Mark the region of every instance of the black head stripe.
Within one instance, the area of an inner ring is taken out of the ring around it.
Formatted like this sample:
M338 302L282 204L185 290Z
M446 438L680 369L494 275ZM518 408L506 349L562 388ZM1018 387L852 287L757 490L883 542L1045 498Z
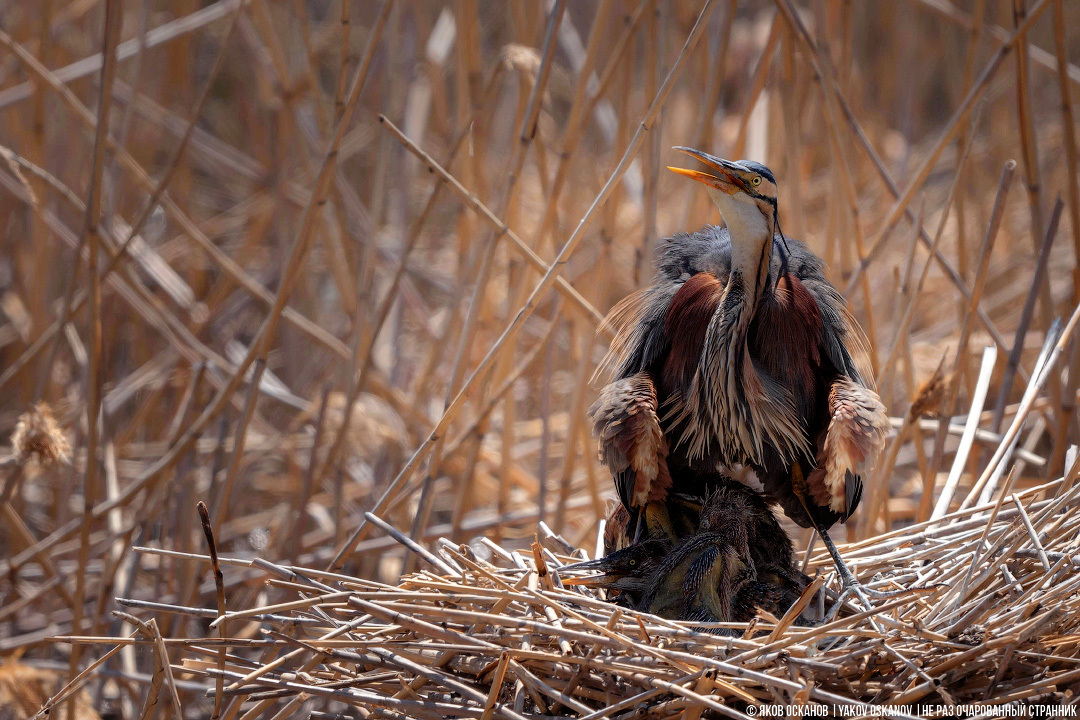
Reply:
M752 160L741 160L737 163L746 170L756 174L775 185L776 185L775 179L772 173L767 167L762 164ZM742 183L747 194L754 198L767 201L774 205L774 210L776 202L775 198L756 192L748 183Z
M761 176L775 185L775 179L772 172L767 167L762 164L752 160L739 160L738 164L751 171Z
M780 236L781 246L780 252L781 260L776 279L777 285L780 279L788 272L788 260L790 253L786 238L780 226L779 216L776 205L776 201L773 200L774 219L775 233Z

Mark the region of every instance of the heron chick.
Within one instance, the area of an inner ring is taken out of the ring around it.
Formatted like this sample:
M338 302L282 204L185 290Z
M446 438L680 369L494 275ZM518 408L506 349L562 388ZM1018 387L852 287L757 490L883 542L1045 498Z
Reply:
M563 584L606 588L616 594L616 601L630 608L650 612L669 619L705 622L745 622L755 617L759 609L781 617L798 599L810 580L796 568L790 540L764 500L757 493L729 478L718 477L713 481L714 488L705 499L671 493L663 503L652 503L646 510L646 537L635 542L626 536L617 537L624 521L618 508L612 515L616 531L607 537L608 545L622 546L602 558L559 568ZM600 574L586 576L564 575L578 571L595 571Z

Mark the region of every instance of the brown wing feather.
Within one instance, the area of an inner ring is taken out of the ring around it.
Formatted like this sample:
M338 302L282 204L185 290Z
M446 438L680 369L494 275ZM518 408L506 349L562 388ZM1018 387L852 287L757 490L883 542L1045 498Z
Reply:
M624 378L646 369L660 356L667 352L667 338L664 331L664 317L669 304L682 283L658 280L656 284L627 296L612 309L605 320L605 326L612 328L615 332L609 351L594 373L593 383L603 377Z
M670 343L670 348L663 367L663 386L685 397L688 393L698 367L709 324L722 298L724 287L714 274L702 271L690 277L674 295L666 311L664 322L665 330Z
M598 382L601 378L613 376L629 355L633 353L641 342L641 328L647 308L649 296L647 290L640 290L625 297L613 307L605 318L602 327L612 329L615 333L608 351L594 372L591 382Z
M606 520L604 536L605 555L627 547L630 543L628 529L630 522L630 516L625 506L621 503L613 503Z
M589 416L598 445L600 459L613 472L620 497L629 508L639 508L650 502L664 499L672 483L667 465L668 446L659 423L655 385L648 373L642 372L609 384L601 390L597 400L589 410Z
M829 497L829 507L846 518L854 509L861 486L861 477L869 474L884 445L888 419L885 409L875 392L845 377L841 377L832 385L829 395L830 420L822 448L823 462L818 463L824 470L822 481Z

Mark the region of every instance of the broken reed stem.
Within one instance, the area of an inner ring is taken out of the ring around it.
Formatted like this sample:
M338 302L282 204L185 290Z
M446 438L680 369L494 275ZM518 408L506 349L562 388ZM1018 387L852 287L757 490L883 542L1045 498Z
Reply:
M954 456L952 467L931 514L930 519L941 516L947 513L974 441L984 401L988 392L997 354L997 346L989 345L984 348L979 372L962 438Z
M227 636L227 631L225 619L226 613L224 586L224 578L219 565L217 549L208 509L203 502L199 500L197 507L208 549L212 572L216 589L219 636L224 640ZM223 675L218 677L216 684L214 707L211 717L215 720L221 716L223 696ZM223 645L218 652L218 668L224 673L227 648Z
M992 493L994 488L987 483L1011 445L1018 435L1022 426L1034 403L1038 393L1052 374L1055 364L1071 341L1071 336L1080 317L1080 305L1074 311L1056 343L1040 374L1032 379L1032 383L1029 387L1030 391L1025 397L1001 443L977 482L976 487L985 485L983 492L987 494Z
M960 608L966 594L997 592L984 586L984 568L993 569L999 550L1030 542L1029 560L1009 564L1026 591L1020 600L1050 607L1078 605L1072 587L1080 582L1080 568L1065 551L1073 532L1046 532L1047 517L1071 518L1080 494L1074 490L1052 503L1023 508L1021 499L1034 493L1001 494L991 509L991 518L970 525L958 513L936 522L947 543L928 543L906 530L864 545L869 569L895 578L908 577L914 568L925 568L926 592L890 600L877 608L818 627L793 627L788 620L755 636L750 624L728 623L745 636L719 636L700 631L693 623L675 623L602 602L589 589L561 590L544 580L556 557L536 541L530 554L513 554L499 547L497 555L517 560L508 568L448 551L469 572L438 577L429 573L407 576L398 588L366 592L367 582L342 578L345 590L241 612L275 628L268 635L297 647L242 674L191 659L183 664L187 671L227 685L226 694L257 698L260 707L282 693L264 694L269 687L370 707L435 708L441 693L454 692L461 698L458 713L476 717L520 717L502 697L516 682L538 708L559 705L579 717L605 718L643 700L667 694L686 700L685 710L730 708L732 699L753 703L807 698L818 702L868 707L859 697L881 692L881 680L891 678L890 689L876 700L916 701L937 690L952 702L1001 702L1011 689L1039 676L1040 687L1065 689L1077 671L1026 664L985 664L1006 689L986 696L968 672L957 678L951 670L979 654L994 659L1015 651L1039 654L1049 663L1069 644L1076 617L1049 610L1066 626L1047 624L1048 615L1036 615L1017 627L1008 605L977 619L986 625L987 640L971 643L958 634L974 620L958 621L946 608ZM834 691L835 678L852 660L886 650L863 675L846 678L841 692ZM876 615L902 617L887 642L861 624ZM839 632L846 634L845 646L807 655L807 650ZM919 551L898 562L893 555L914 542ZM814 682L793 682L788 674L793 665ZM194 650L201 641L187 638L169 644ZM1069 574L1064 582L1049 583L1049 571ZM958 572L968 574L966 583L942 582ZM242 648L239 639L221 638L222 647ZM282 674L286 662L300 663L301 671ZM1006 494L1016 506L1012 515L1002 508ZM299 627L318 640L292 637ZM308 620L302 627L283 612ZM1017 512L1024 513L1021 524L1009 520ZM353 610L342 615L342 597ZM813 594L813 587L801 597L804 605ZM402 532L393 532L404 543L411 542ZM354 670L346 672L339 661L350 663ZM612 675L619 690L612 695Z

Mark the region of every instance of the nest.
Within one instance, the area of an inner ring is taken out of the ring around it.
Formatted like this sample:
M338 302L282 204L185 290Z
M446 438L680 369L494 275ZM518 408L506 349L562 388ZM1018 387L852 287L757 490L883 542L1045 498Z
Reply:
M392 586L311 568L278 566L261 560L219 559L225 573L238 564L267 574L266 582L295 596L287 602L230 610L223 621L216 612L127 600L120 603L138 608L211 617L223 640L192 639L171 650L175 677L206 684L208 697L285 703L295 710L305 701L317 717L513 718L562 716L588 718L748 716L748 707L763 704L819 704L835 715L880 715L883 703L893 707L885 716L913 717L941 704L1063 703L1076 697L1080 674L1075 658L1080 637L1080 556L1077 552L1080 490L1071 476L843 549L846 560L870 587L910 591L826 624L808 628L792 625L798 604L782 618L760 616L750 623L681 623L626 609L607 601L600 590L562 585L557 568L586 556L543 527L531 553L507 550L488 540L469 547L440 541L435 554L413 544L373 515L368 519L412 547L431 567ZM809 559L808 572L819 575L807 593L835 579L828 556L821 551Z

